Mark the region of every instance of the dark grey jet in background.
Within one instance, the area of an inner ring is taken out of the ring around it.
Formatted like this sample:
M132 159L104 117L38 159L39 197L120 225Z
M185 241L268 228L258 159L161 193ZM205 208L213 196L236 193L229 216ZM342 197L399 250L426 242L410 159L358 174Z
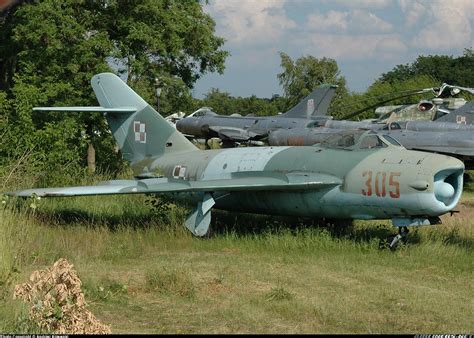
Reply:
M327 110L336 90L337 86L330 85L318 87L295 106L285 113L274 116L242 116L235 114L229 116L217 114L209 108L201 108L190 116L181 119L176 122L176 129L187 136L208 140L215 137L221 139L224 144L231 145L242 142L258 141L268 136L269 132L281 128L287 129L312 127L319 118L326 119Z

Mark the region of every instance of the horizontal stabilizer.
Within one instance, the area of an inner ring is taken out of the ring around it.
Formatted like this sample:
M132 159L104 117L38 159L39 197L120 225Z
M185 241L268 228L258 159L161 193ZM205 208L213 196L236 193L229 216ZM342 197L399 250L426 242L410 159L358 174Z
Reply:
M108 108L99 106L93 107L95 106L77 106L75 107L34 107L33 110L36 111L53 111L76 112L100 112L123 113L133 113L137 111L137 108L133 107L122 107Z
M291 173L287 174L272 172L273 173L251 172L240 172L232 174L231 178L195 181L188 181L180 179L160 178L155 178L139 180L120 180L103 182L94 186L68 187L32 189L25 190L8 193L10 195L22 197L38 196L39 197L63 197L97 195L148 193L190 192L235 191L270 191L293 190L316 190L335 186L342 184L339 178L324 174L304 173Z

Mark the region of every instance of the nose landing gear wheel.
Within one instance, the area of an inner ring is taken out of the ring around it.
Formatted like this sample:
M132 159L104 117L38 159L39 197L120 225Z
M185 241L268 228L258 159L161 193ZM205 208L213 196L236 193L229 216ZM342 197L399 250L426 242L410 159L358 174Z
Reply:
M388 247L391 251L395 251L399 246L400 242L405 243L407 242L407 237L409 232L408 228L405 226L403 227L399 227L399 233L397 234L393 234L387 237L387 239L383 240L379 243L379 248L383 249Z

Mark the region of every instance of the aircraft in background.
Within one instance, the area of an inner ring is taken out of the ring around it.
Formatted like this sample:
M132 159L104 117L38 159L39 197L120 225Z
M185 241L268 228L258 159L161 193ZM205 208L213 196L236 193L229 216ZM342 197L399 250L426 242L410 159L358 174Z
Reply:
M424 120L428 120L442 122L450 122L468 124L472 124L472 116L463 116L461 108L467 104L469 106L462 109L472 110L472 106L473 102L468 102L463 97L455 97L463 91L474 95L474 88L469 88L450 85L444 83L438 88L428 88L421 91L431 90L436 96L430 100L423 100L416 104L410 104L391 106L383 106L375 109L375 114L379 116L375 121L382 123L389 123L393 121ZM450 116L451 112L457 112L456 117Z
M232 146L236 143L254 141L258 141L266 137L271 130L282 128L310 127L319 116L325 116L330 103L334 95L337 86L328 85L317 88L296 105L287 112L276 116L241 116L238 114L233 114L229 116L217 114L207 107L203 107L187 117L181 119L176 122L176 128L184 134L194 138L201 138L206 140L206 144L209 139L217 137L222 140L224 146Z
M440 224L439 216L452 211L460 199L462 191L464 166L461 161L447 156L406 150L390 138L370 131L342 132L318 146L304 147L250 147L212 150L199 150L118 77L110 72L92 76L92 87L101 107L42 107L34 110L103 112L125 159L130 162L135 176L135 180L112 180L93 186L31 189L8 193L15 196L26 197L34 196L53 197L124 194L168 194L177 201L194 207L184 224L195 236L203 236L208 233L212 207L232 211L331 219L391 219L394 226L399 227L399 233L389 238L389 246L394 249L402 238L406 238L409 226Z
M319 121L311 128L297 128L289 130L284 129L272 131L268 137L268 144L272 146L284 146L311 145L319 143L329 136L342 130L360 129L369 130L376 130L395 139L407 149L417 150L445 154L459 158L464 162L467 169L474 169L474 126L471 121L474 114L474 102L462 102L457 109L447 110L446 106L456 107L452 104L454 98L437 98L432 100L440 107L434 108L428 105L427 101L414 105L405 105L403 109L393 111L375 120L353 121L328 119ZM439 92L439 96L448 89L468 90L474 92L471 88L451 86L444 84ZM438 117L434 120L425 121L423 117ZM399 120L399 118L414 118L414 120ZM419 109L424 105L426 109Z
M463 97L455 97L463 91L474 95L474 88L469 88L450 85L444 83L439 87L409 90L392 94L401 94L403 95L392 96L379 102L361 109L344 115L340 120L347 120L357 116L370 109L375 108L375 113L379 117L375 119L367 119L362 122L368 122L384 124L394 121L423 120L430 121L440 120L446 122L453 122L464 123L450 119L448 115L464 106L467 102ZM422 100L415 104L394 105L388 106L381 106L381 104L389 102L398 99L424 93L433 93L435 96L430 100ZM378 98L386 97L388 95L383 95Z

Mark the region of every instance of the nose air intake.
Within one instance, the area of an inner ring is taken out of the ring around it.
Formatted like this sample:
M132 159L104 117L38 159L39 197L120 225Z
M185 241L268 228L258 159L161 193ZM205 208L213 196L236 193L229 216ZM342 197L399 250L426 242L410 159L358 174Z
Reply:
M437 200L443 203L446 207L450 208L455 206L460 197L462 191L463 177L463 171L458 169L447 169L439 172L435 175L434 180L434 193Z

